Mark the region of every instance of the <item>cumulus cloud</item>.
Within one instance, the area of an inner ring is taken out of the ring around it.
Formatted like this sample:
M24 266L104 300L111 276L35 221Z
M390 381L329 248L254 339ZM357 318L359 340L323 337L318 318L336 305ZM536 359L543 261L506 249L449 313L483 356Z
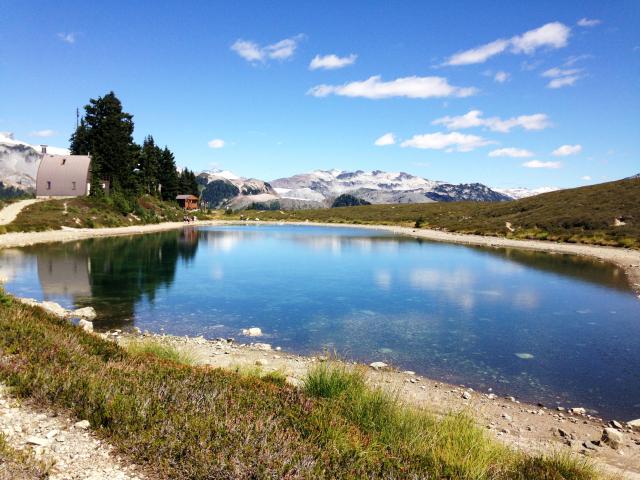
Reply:
M525 168L544 169L557 169L561 167L561 162L547 161L532 160L522 164Z
M456 132L445 133L439 132L429 134L415 135L401 144L402 147L409 147L423 149L430 149L441 150L445 149L448 152L458 151L459 152L467 152L475 149L495 142L489 141L480 136L463 134Z
M43 129L45 130L40 130L31 132L29 136L36 137L51 137L56 135L55 131L51 129Z
M223 139L212 139L212 140L208 142L208 146L213 149L219 149L224 147L225 143Z
M383 135L377 139L375 140L374 145L379 146L384 146L393 145L396 143L396 139L394 134L390 132Z
M593 27L599 25L602 21L598 19L591 19L584 17L577 21L577 25L583 27Z
M559 147L552 152L552 155L557 156L566 156L578 154L582 151L582 146L578 144L574 145L563 145Z
M509 80L510 76L510 74L506 72L502 71L499 71L495 73L494 77L494 81L500 83L504 83Z
M57 36L60 40L66 43L71 44L75 43L76 41L76 33L72 32L68 32L70 33L58 33Z
M321 69L325 69L329 70L342 68L354 64L357 58L357 55L351 54L345 57L339 57L335 54L323 55L325 56L316 55L310 63L309 68L311 70Z
M499 39L489 43L457 53L448 58L444 65L454 66L483 63L493 56L509 51L515 54L533 54L537 49L545 47L554 49L561 48L567 45L571 29L565 25L559 22L551 22L540 27L526 32L521 35L515 36L510 39Z
M477 89L470 87L459 87L450 85L446 78L434 76L424 77L415 76L399 78L389 81L382 81L381 76L377 75L363 81L357 81L339 85L329 85L323 84L312 87L307 94L319 97L325 97L331 94L350 97L360 97L372 99L379 99L397 97L418 98L447 97L451 96L458 97L467 97L475 94Z
M482 117L483 112L479 110L472 110L465 114L460 116L447 116L434 120L431 124L438 125L445 125L448 129L453 130L477 127L483 127L493 131L507 133L512 129L518 127L527 130L541 130L550 126L551 124L547 115L542 113L527 115L522 115L515 117L504 119L497 117L490 117L486 118Z
M258 62L263 63L270 59L280 60L284 60L293 56L299 43L304 37L302 34L287 38L266 46L262 46L255 42L248 40L239 39L230 46L231 50L235 52L241 57L249 62L254 63Z
M487 155L490 157L500 157L523 158L531 157L534 155L531 151L524 149L515 148L509 147L510 148L505 148L497 149L492 151Z

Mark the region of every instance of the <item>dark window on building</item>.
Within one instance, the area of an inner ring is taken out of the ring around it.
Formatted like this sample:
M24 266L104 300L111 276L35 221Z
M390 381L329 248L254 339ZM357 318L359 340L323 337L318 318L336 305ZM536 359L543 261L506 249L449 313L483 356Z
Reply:
M76 183L74 180L72 183L72 190L76 190Z
M50 190L51 188L51 181L47 181L47 190Z

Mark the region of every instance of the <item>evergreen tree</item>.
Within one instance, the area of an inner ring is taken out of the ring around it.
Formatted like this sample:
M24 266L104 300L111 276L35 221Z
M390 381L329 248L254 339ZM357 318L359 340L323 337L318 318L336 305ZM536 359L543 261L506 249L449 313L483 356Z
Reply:
M87 155L90 153L89 132L84 118L82 118L74 133L72 135L70 139L70 151L72 155Z
M158 189L160 173L160 167L162 151L155 143L154 138L150 135L145 138L139 156L139 183L144 193L150 194L155 196L159 195Z
M134 170L136 163L135 153L136 149L132 136L134 128L132 115L123 111L121 101L111 92L102 97L90 100L89 104L85 106L85 115L82 122L72 137L72 153L91 153L92 161L93 183L97 184L98 180L109 180L112 189L132 193L136 190L136 177Z
M161 190L161 199L169 201L173 201L178 193L178 174L176 169L175 158L171 151L166 146L161 152L159 162L159 171L158 178Z
M180 173L178 182L179 188L181 194L189 194L199 196L198 185L195 173L186 168Z

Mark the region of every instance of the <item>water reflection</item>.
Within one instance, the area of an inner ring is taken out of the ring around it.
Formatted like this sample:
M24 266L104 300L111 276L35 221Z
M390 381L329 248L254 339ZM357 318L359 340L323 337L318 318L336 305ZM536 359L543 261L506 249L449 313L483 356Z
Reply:
M372 230L282 226L250 226L180 230L141 236L108 238L0 251L0 275L7 280L7 289L22 296L51 299L69 307L93 305L99 314L96 329L130 326L182 335L237 336L240 328L257 325L266 333L264 340L301 353L312 353L334 347L340 354L365 361L383 360L445 380L527 397L535 401L579 403L604 412L613 411L636 417L640 414L631 399L640 397L640 307L619 268L575 257L505 249L487 249L432 243Z

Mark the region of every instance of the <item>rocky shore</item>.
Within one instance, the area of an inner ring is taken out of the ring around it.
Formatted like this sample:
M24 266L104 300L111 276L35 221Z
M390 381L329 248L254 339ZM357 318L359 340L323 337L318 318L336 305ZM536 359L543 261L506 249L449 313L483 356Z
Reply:
M567 410L522 402L513 396L502 397L490 392L479 392L461 385L453 385L429 379L410 371L400 371L382 362L375 362L368 366L368 378L372 385L385 387L398 394L402 402L426 408L441 415L453 411L466 411L499 440L509 445L530 453L550 452L560 450L591 458L619 478L640 479L640 420L627 423L620 420L607 421L588 414L584 408L576 406ZM202 337L182 337L141 332L136 327L130 331L115 330L98 334L122 345L142 339L164 343L186 353L199 364L229 369L245 370L258 368L265 372L278 371L285 375L289 384L300 385L308 369L319 362L334 361L324 356L301 356L282 351L279 347L253 340L251 336L244 335L245 343L223 338L209 340Z

